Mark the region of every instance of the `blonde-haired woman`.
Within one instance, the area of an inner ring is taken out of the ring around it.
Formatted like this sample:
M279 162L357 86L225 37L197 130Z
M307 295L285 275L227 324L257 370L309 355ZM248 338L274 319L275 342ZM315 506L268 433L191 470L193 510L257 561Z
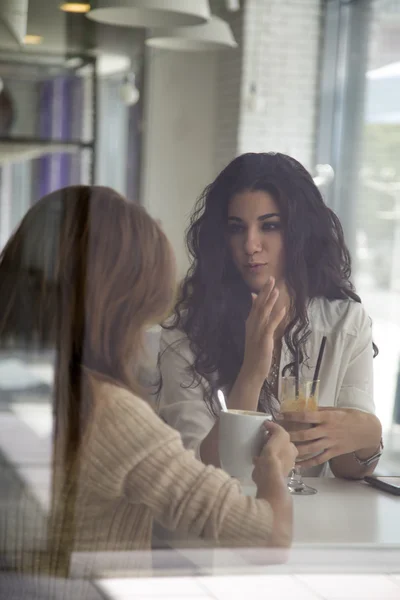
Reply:
M54 573L67 573L71 551L150 550L153 518L169 529L207 540L214 544L233 546L289 546L291 538L291 504L284 478L294 463L296 451L285 432L275 423L267 424L269 439L256 463L253 477L258 489L257 499L244 496L237 483L221 470L203 464L183 448L179 434L160 420L145 401L137 377L143 352L142 341L145 328L162 320L174 302L175 270L173 254L164 233L142 208L126 200L109 188L78 186L57 191L39 201L27 214L0 256L0 346L31 349L55 348L57 357L54 398L55 419L52 516L50 532L51 543L47 567Z

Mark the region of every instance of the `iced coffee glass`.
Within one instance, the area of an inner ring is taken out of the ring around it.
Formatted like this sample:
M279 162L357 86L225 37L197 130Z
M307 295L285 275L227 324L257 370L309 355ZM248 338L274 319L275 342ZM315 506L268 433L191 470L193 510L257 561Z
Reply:
M281 425L289 432L303 430L313 427L311 424L299 423L284 420L285 413L292 412L318 411L319 381L306 380L300 379L297 390L295 377L283 377L281 383L281 411L283 418ZM288 483L288 488L291 493L297 495L309 495L317 493L317 490L307 485L303 482L299 463L316 455L314 454L309 454L304 456L299 460L289 476ZM301 442L296 445L301 446Z

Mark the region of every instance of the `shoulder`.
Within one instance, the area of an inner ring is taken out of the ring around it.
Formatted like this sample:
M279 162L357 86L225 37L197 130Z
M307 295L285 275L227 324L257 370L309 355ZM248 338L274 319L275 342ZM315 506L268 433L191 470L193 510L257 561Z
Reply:
M186 333L179 327L174 326L174 319L172 317L163 324L160 341L160 355L162 360L164 353L174 354L183 357L192 363L194 358L193 353L190 347L190 342Z
M127 445L131 448L135 447L135 451L142 454L150 448L180 438L179 433L164 422L154 411L150 404L127 389L111 383L99 383L97 421L101 431L106 436L111 436L121 448Z
M113 382L105 381L97 377L93 377L91 382L95 405L84 449L85 460L84 464L85 472L84 481L92 486L103 496L115 499L124 493L124 482L128 474L146 459L153 460L155 451L170 444L180 445L180 437L178 432L174 430L161 420L147 403L130 391Z
M95 404L97 414L102 420L106 419L113 423L117 422L130 427L146 422L158 421L158 418L151 406L144 400L136 395L131 391L115 383L96 379L92 382L94 395L96 400Z
M339 329L350 335L357 336L364 327L371 327L371 321L363 304L350 299L342 300L330 300L321 297L315 298L310 302L309 309L309 317L313 328L326 332L332 332Z
M162 325L161 336L161 340L164 346L168 345L187 342L188 338L185 332L180 328L173 326L171 319Z

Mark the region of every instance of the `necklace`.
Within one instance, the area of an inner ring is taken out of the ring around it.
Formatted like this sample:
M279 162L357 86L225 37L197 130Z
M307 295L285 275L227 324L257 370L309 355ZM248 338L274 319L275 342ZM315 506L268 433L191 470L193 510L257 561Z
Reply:
M274 387L276 383L279 376L279 361L275 353L276 352L273 352L272 361L270 371L267 378L268 382L271 387Z

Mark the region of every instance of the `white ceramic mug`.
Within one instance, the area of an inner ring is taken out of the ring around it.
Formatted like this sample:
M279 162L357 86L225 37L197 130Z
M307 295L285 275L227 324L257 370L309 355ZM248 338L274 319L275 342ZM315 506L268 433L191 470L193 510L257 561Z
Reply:
M251 483L252 479L251 477L254 467L253 462L253 458L259 455L265 442L266 431L261 425L267 420L272 420L271 416L264 413L238 410L229 410L220 412L219 425L219 454L221 467L232 476L244 483Z

